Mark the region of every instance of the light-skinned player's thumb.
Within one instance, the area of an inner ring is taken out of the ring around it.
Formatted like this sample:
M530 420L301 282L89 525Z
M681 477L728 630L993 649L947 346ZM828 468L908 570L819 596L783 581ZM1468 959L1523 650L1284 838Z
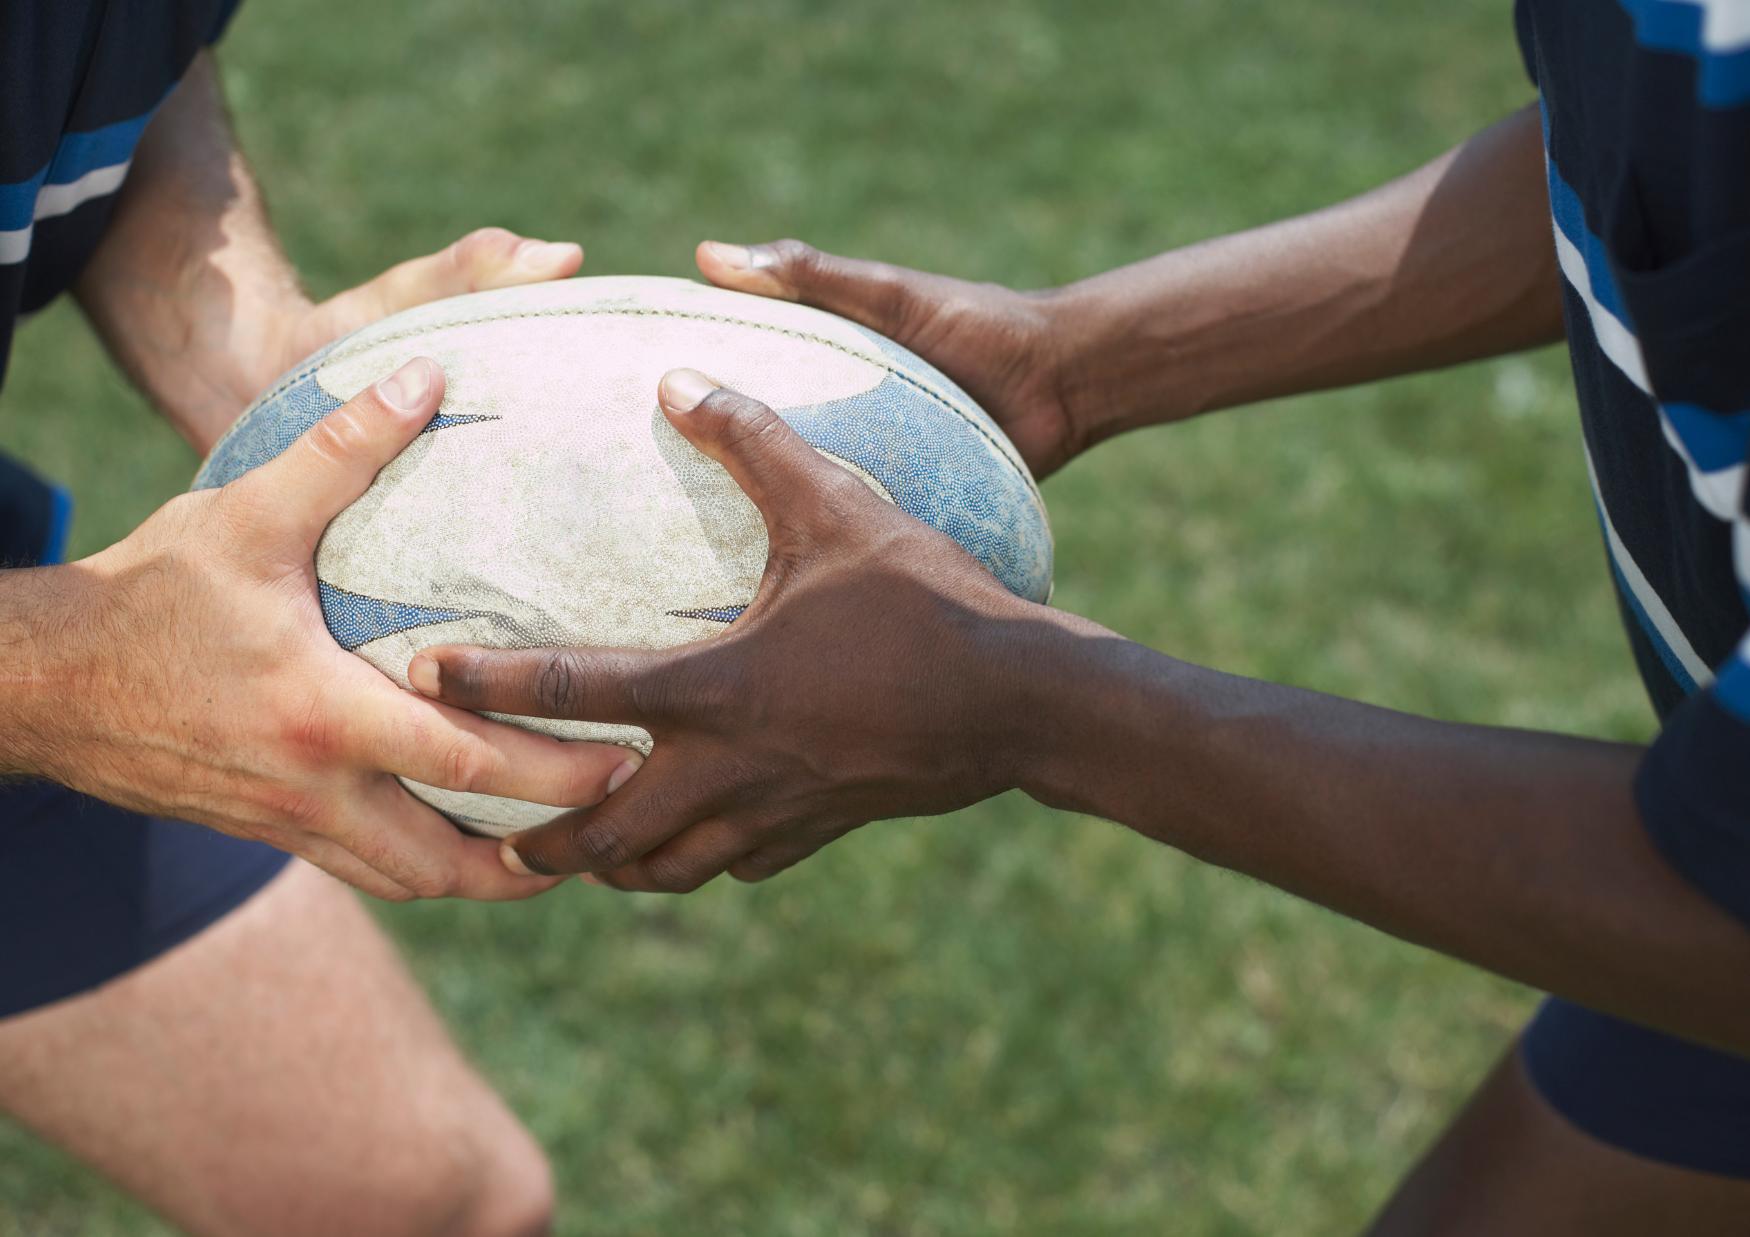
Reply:
M273 501L267 507L280 512L314 544L330 521L366 491L380 470L410 444L427 425L441 402L445 377L435 360L416 358L316 423L279 457L233 484L257 488Z

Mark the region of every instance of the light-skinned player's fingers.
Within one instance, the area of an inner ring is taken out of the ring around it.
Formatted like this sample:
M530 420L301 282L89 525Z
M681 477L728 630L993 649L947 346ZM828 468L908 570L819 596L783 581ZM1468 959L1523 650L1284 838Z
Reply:
M346 710L344 745L350 757L373 769L453 791L500 796L556 807L579 807L597 804L635 772L643 760L638 752L612 744L565 741L481 717L469 711L397 689L379 677L380 687L358 694Z
M625 650L572 648L505 650L453 645L428 647L413 658L408 667L409 682L423 695L463 709L533 717L582 720L655 727L667 719L667 674L673 651Z
M474 292L569 277L580 269L585 258L580 244L527 238L503 228L478 228L438 252L401 262L367 283L340 294L322 305L318 311L333 318L335 334L430 301Z
M386 901L401 902L413 900L412 893L336 843L314 835L305 835L291 850L296 857L317 867L341 882L362 892Z
M932 277L901 267L826 253L796 239L784 239L750 246L705 240L696 249L697 267L711 282L730 289L799 302L834 312L887 335L901 335L914 309L918 285Z
M350 817L329 838L418 898L458 898L489 901L519 900L544 892L560 882L513 872L501 863L496 840L467 835L429 806L417 800L393 778L385 776L368 783L355 798Z
M276 458L234 482L228 489L313 549L327 525L370 486L378 472L413 441L430 420L441 402L445 378L435 360L416 358L321 419Z

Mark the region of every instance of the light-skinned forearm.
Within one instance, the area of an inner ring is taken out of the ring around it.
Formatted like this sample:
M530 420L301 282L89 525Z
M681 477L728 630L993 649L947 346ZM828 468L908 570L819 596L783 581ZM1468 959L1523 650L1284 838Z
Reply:
M1535 108L1527 108L1479 134L1421 169L1357 198L1308 215L1176 250L1043 295L1064 338L1063 396L1084 446L1128 429L1293 393L1343 386L1509 352L1560 338L1561 302L1547 202L1540 125Z
M1642 828L1631 789L1643 748L1543 733L1439 722L1303 690L1226 675L1173 660L1076 619L1054 614L1023 636L1025 664L1055 667L1026 689L1038 696L1012 713L1040 719L1014 745L1023 758L1021 785L1043 802L1112 819L1210 862L1251 875L1377 927L1581 1003L1741 1052L1750 1052L1750 931L1682 880L1654 849Z
M271 228L260 192L234 139L210 52L201 54L145 132L104 240L77 283L77 298L119 365L202 454L273 375L257 372L250 362L281 352L274 333L309 303Z
M77 667L86 638L79 625L96 617L90 573L80 565L0 571L0 778L53 776L59 716L88 704L93 694L90 683L79 683Z

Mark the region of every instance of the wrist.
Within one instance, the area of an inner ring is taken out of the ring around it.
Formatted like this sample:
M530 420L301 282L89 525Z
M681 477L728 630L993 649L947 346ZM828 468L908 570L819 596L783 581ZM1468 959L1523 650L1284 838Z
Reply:
M1100 358L1107 350L1110 323L1103 298L1082 281L1054 288L1022 293L1039 322L1043 357L1033 362L1044 370L1051 399L1061 411L1063 426L1061 455L1064 462L1075 457L1118 430L1107 430L1113 414L1108 383L1102 381Z
M1220 301L1216 288L1188 285L1179 272L1182 256L1174 251L1133 267L1103 273L1038 295L1050 325L1058 396L1075 441L1073 454L1131 429L1181 420L1220 405L1220 394L1205 388L1211 372L1195 362L1194 334L1200 314L1205 320Z
M203 457L261 392L299 358L290 356L299 326L314 308L311 301L293 281L277 279L271 271L256 271L253 281L231 280L235 290L227 321L213 320L211 330L189 333L183 381L163 384L165 411Z
M1042 605L1018 601L1012 609L986 624L976 707L987 728L985 747L992 752L994 769L1004 789L1019 789L1048 806L1094 814L1107 814L1096 801L1098 771L1113 760L1128 718L1141 710L1148 683L1157 671L1141 662L1169 660L1092 622Z
M1076 616L1045 610L1049 618L1030 627L1011 653L1023 671L1018 693L1007 705L1018 721L1012 751L1014 786L1047 807L1116 821L1165 843L1208 858L1219 853L1219 828L1196 811L1194 797L1180 793L1203 775L1210 761L1226 760L1235 748L1234 731L1217 702L1232 695L1225 677L1167 656Z
M77 711L91 699L90 680L96 670L80 648L87 643L101 588L101 570L87 570L87 561L74 565L0 571L0 652L5 667L0 670L0 775L39 777L63 780L59 757L77 744L70 739Z
M95 259L78 287L80 303L115 357L134 382L203 457L255 397L285 368L294 330L313 309L309 299L286 272L229 270L214 255L203 255L176 268L152 272L114 271Z

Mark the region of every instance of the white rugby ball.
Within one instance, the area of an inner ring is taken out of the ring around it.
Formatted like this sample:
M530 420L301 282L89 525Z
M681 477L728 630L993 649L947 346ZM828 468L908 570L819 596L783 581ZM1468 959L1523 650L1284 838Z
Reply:
M665 647L712 637L733 622L756 593L768 546L760 514L722 468L682 439L657 408L657 381L671 367L693 367L772 407L817 449L858 474L879 494L953 538L1021 597L1043 602L1051 591L1052 545L1044 508L1029 470L996 425L953 383L911 352L849 321L817 310L673 278L581 278L459 297L392 316L332 344L273 385L217 444L194 481L195 489L220 486L278 455L316 420L417 355L435 357L448 378L442 406L431 424L326 531L315 557L321 602L335 640L405 687L406 664L420 648L449 642L514 647L565 645ZM559 809L408 783L414 793L471 831L501 836L551 820ZM614 742L649 752L650 735L627 726L510 718L514 723L564 738Z

